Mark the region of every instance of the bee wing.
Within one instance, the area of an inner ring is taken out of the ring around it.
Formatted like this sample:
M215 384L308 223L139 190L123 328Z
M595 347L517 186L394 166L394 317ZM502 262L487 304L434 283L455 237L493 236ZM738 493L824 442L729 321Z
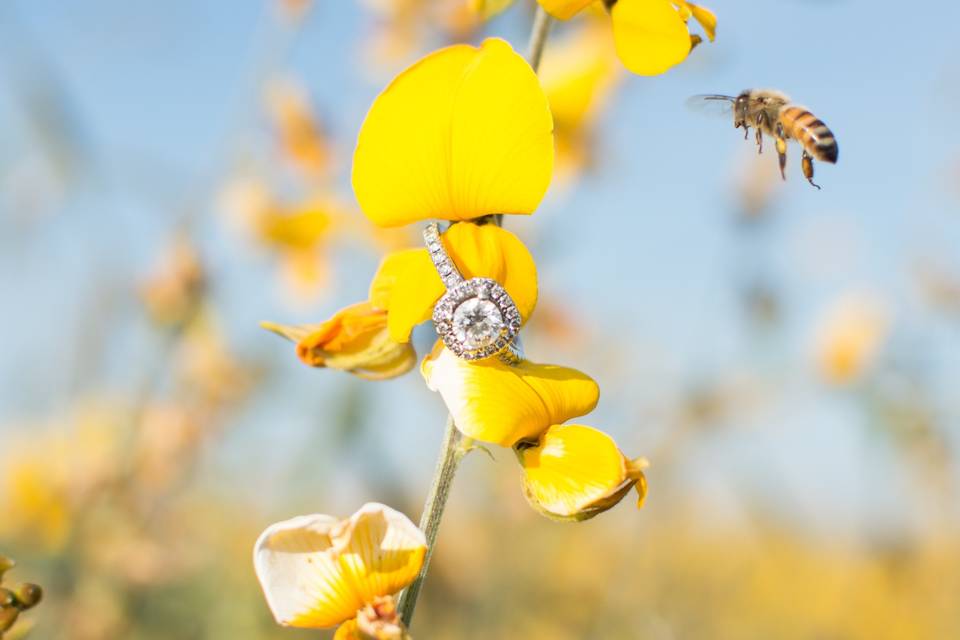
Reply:
M693 96L687 99L686 103L687 107L693 110L711 115L722 116L731 114L736 97L717 94L703 94Z

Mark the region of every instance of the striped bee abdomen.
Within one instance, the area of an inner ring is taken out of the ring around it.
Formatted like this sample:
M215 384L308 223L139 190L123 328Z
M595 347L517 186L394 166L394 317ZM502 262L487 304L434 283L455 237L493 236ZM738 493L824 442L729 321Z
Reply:
M838 147L836 139L832 132L824 123L805 108L793 105L788 105L781 110L779 118L784 130L788 137L795 139L816 159L831 163L836 163L838 156Z

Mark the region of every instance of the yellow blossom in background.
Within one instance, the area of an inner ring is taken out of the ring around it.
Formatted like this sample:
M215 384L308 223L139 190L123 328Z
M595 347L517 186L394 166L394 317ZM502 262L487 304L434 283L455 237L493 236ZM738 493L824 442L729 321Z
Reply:
M382 504L368 503L346 520L318 514L298 517L271 525L257 540L254 550L254 566L268 604L277 622L286 626L314 628L332 627L355 619L360 611L369 605L383 606L383 598L394 595L412 582L419 574L426 551L426 542L422 532L402 514ZM352 631L355 623L349 623L347 631Z
M839 300L828 308L821 319L814 340L814 354L818 371L827 382L838 384L850 383L862 377L874 363L889 334L889 316L881 303L868 297L850 295Z
M18 539L29 545L37 545L51 552L59 550L67 540L73 527L76 510L86 498L110 480L119 445L118 440L119 425L124 415L118 408L102 402L91 402L78 405L70 414L51 423L58 427L68 426L69 430L50 430L35 426L30 429L30 439L15 439L5 442L0 453L0 538Z
M467 5L472 11L480 16L482 20L487 20L502 12L512 4L514 0L467 0Z
M396 226L427 219L468 220L495 213L530 214L537 208L550 182L553 160L552 120L547 100L531 67L503 40L490 38L479 47L456 45L430 54L399 75L375 100L360 130L354 158L352 180L355 194L363 211L376 225Z
M604 28L595 20L591 20L576 31L561 39L555 39L545 52L539 70L539 75L553 114L557 157L555 171L557 180L566 182L582 171L591 169L595 161L594 144L594 129L603 110L614 92L621 74L613 46Z
M429 42L438 34L443 42L459 42L471 40L482 23L482 17L471 5L472 0L363 0L363 4L375 18L375 27L369 40L365 43L364 50L368 59L377 66L395 68L409 60L411 56L421 51L424 42Z
M183 325L196 313L202 300L205 287L205 275L197 247L185 236L178 236L166 249L152 272L141 286L140 293L150 317L158 325L172 327Z
M661 74L684 61L692 49L703 40L697 35L691 35L687 24L691 17L701 26L710 42L714 41L717 23L716 17L709 9L683 0L603 0L603 4L610 11L617 54L626 68L635 74L648 76ZM554 17L561 20L567 20L593 4L593 0L538 0L539 4Z
M329 195L317 194L293 205L282 202L260 182L243 180L227 186L223 198L223 208L244 232L274 254L279 261L282 280L292 299L298 301L315 299L325 291L330 281L330 269L328 248L334 238L341 234L349 218L348 210Z
M387 324L387 311L375 308L370 302L362 302L343 309L326 322L316 325L304 325L293 327L264 322L264 327L296 343L297 356L306 364L316 367L327 367L347 371L362 378L374 380L398 376L410 370L416 362L416 354L410 342L398 342L391 339Z
M642 459L630 460L623 455L609 436L589 427L561 423L592 411L599 399L599 386L586 375L573 369L523 360L516 364L507 364L494 357L474 363L460 359L438 342L431 354L424 359L420 368L429 388L440 393L458 429L469 438L514 448L524 472L524 492L532 506L542 514L555 519L576 521L590 518L616 505L632 487L637 486L641 505L646 492L646 483L642 471L646 463Z
M285 156L309 179L316 180L321 178L331 170L332 150L323 130L312 109L305 88L299 83L289 78L282 80L275 80L268 85L265 101L273 127Z

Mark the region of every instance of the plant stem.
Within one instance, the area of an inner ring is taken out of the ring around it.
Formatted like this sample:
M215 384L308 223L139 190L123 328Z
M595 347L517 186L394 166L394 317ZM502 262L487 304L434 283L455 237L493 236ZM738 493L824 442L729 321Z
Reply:
M535 72L538 70L549 32L553 19L542 7L538 5L529 41L527 58L529 63Z
M462 437L454 424L453 417L448 415L441 451L437 461L433 478L419 525L425 536L427 548L420 574L400 596L398 608L403 624L409 629L421 588L427 573L438 535L440 524L460 461L468 450L461 446ZM553 19L538 5L529 41L527 59L534 71L538 69ZM495 214L494 223L502 227L503 214Z
M455 425L452 417L448 416L440 454L437 460L434 475L419 525L425 535L427 547L422 567L419 575L402 594L398 607L403 623L409 628L422 584L425 578L434 549L442 516L451 490L454 477L460 461L465 452L460 446L461 436Z

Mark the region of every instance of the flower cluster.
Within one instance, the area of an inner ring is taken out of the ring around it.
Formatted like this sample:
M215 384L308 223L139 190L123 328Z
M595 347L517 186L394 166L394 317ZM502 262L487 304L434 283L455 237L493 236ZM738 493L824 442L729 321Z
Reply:
M439 219L450 222L438 240L463 278L489 278L501 285L516 305L522 325L529 319L537 304L537 272L533 257L517 236L499 227L503 214L531 215L543 199L554 173L554 120L550 104L569 105L560 111L569 134L584 127L594 98L611 77L600 46L596 58L572 75L559 75L549 98L532 67L503 40L490 37L479 46L453 45L428 55L397 76L375 100L362 126L354 155L352 183L361 210L377 227L388 228ZM469 442L476 441L512 448L522 468L524 496L539 513L556 520L586 520L614 506L633 488L641 507L646 493L645 460L627 458L608 435L594 428L566 422L591 412L599 400L599 386L589 376L575 369L518 358L461 359L438 340L419 368L428 387L441 395L457 429ZM255 566L271 609L280 624L311 627L339 626L336 637L407 638L392 597L418 576L428 547L423 534L402 515L383 505L368 504L345 522L323 515L302 516L270 526L256 543ZM411 339L414 328L430 319L446 288L426 248L398 250L386 256L372 279L367 299L345 308L321 324L296 326L265 323L265 327L294 342L298 357L309 366L341 369L366 379L388 379L412 370L417 358ZM700 39L687 31L687 19L694 17L713 39L715 19L709 11L681 0L611 0L603 3L613 19L615 50L630 70L644 74L660 73L683 60ZM591 2L539 0L543 8L559 19L571 18ZM473 4L486 17L506 7L508 2Z

